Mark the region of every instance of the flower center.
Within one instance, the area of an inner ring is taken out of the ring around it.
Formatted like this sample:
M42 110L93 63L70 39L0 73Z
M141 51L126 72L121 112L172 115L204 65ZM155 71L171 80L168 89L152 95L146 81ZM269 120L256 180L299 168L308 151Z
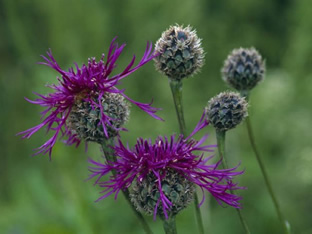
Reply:
M164 195L169 199L172 204L169 211L167 211L168 215L175 215L190 204L193 199L194 194L195 190L195 185L179 173L173 170L167 170L165 176L161 182L161 188ZM159 203L160 193L158 185L158 181L154 173L150 173L140 182L136 179L130 191L131 200L135 206L138 210L147 214L151 216L154 212L156 204L159 202L157 209L157 214L164 218L164 214L161 200Z
M119 94L113 93L105 93L99 102L98 98L98 94L91 95L91 98L86 98L88 93L84 92L75 96L75 102L73 106L70 114L67 120L67 127L82 140L91 141L101 143L107 139L103 127L103 122L107 132L109 138L114 137L118 134L119 130L128 119L130 111L129 109L129 105L125 102L124 97Z

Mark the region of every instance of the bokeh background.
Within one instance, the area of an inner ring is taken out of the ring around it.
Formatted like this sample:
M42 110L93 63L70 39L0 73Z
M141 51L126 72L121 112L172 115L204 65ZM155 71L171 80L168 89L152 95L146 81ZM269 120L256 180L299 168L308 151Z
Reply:
M195 126L207 102L211 97L228 88L220 78L220 70L227 55L233 48L255 46L266 60L267 68L266 80L252 91L249 110L258 146L265 162L283 213L291 225L293 233L312 234L312 133L311 129L312 109L312 17L310 0L264 0L260 1L240 0L196 0L192 1L138 0L121 1L111 0L102 1L90 0L45 1L37 0L0 0L0 123L0 233L17 234L48 234L135 233L144 233L121 195L116 201L111 197L95 204L100 190L84 180L88 177L87 157L100 158L99 147L95 144L89 144L89 151L85 153L83 145L77 149L58 142L54 148L52 160L42 155L31 157L33 150L47 139L43 129L29 140L22 140L15 134L39 123L39 113L43 108L25 102L24 97L35 99L33 92L46 93L50 91L44 85L56 82L57 73L50 68L36 64L50 47L62 68L67 69L75 62L79 64L86 63L89 57L99 57L106 52L113 37L117 36L120 44L126 42L126 47L118 62L117 71L121 71L133 55L142 56L147 40L155 42L166 28L175 23L194 26L202 40L206 62L200 74L184 81L183 99L187 126L189 131ZM244 212L252 233L282 233L277 217L249 143L245 123L228 133L226 145L230 165L234 166L241 162L240 168L245 170L245 174L238 179L239 184L249 189L239 192L243 197ZM122 139L132 145L138 136L155 138L158 134L171 134L178 131L175 112L167 79L155 71L152 61L124 80L122 87L126 88L126 94L138 101L148 102L154 97L154 106L164 108L159 114L167 121L156 121L134 106L128 126L129 132L122 133ZM221 207L209 197L202 208L205 226L207 233L243 233L235 209ZM196 233L196 225L194 217L194 207L190 206L177 217L178 233ZM161 220L154 222L151 217L146 217L155 233L163 233ZM212 134L207 143L215 144L214 129L210 127L205 130Z

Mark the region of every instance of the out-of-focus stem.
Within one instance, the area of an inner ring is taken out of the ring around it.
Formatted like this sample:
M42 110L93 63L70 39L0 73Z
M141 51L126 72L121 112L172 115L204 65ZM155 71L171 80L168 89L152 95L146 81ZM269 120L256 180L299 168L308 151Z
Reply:
M186 127L185 123L184 116L182 101L182 82L180 81L173 80L169 79L169 82L171 89L174 102L178 120L179 124L180 132L185 138L186 134ZM202 220L201 212L200 211L198 197L196 192L194 198L195 210L196 218L199 231L200 234L204 234L204 228Z
M286 234L290 234L291 232L290 224L288 222L284 217L282 213L277 199L275 195L268 175L266 171L265 166L263 162L259 152L256 145L254 137L251 123L250 118L248 115L246 119L246 123L248 134L249 139L253 152L254 150L254 156L255 154L259 166L263 176L265 183L270 195L276 210L279 219L282 225L284 233ZM249 93L248 92L246 93L241 93L241 96L244 96L248 101L249 97Z
M229 168L227 162L225 155L225 131L220 131L216 130L216 135L218 148L220 159L222 160L222 164L224 169L228 169ZM236 208L239 218L244 229L246 234L250 234L250 232L247 224L244 218L240 209L238 208ZM235 194L233 190L229 190L231 194Z
M135 214L139 220L146 234L153 234L153 233L148 224L141 213L139 213L133 205L130 199L129 190L127 189L122 191L127 201ZM110 138L101 144L102 148L104 154L108 164L117 160L111 147L112 146L114 145L114 138ZM117 175L115 171L112 171L113 175Z

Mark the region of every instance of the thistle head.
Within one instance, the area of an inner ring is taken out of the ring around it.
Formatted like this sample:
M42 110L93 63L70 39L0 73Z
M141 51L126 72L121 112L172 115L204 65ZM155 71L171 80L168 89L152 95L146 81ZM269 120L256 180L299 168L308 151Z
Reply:
M115 192L115 199L121 190L129 189L131 201L139 211L148 214L153 214L154 220L158 214L163 219L175 215L189 204L193 200L194 194L195 186L199 186L202 191L207 190L220 204L224 203L240 209L239 197L229 191L243 188L232 182L234 176L242 174L243 172L236 171L237 167L230 169L217 169L221 161L214 164L208 164L209 159L213 156L204 159L204 152L212 152L216 145L203 145L209 135L205 135L198 141L192 138L195 134L209 124L204 112L199 122L191 134L187 137L173 135L169 137L165 136L159 136L153 143L151 139L145 139L139 138L133 148L123 144L120 139L113 149L116 156L116 160L108 163L103 163L95 161L91 159L88 161L93 165L89 168L91 173L90 178L97 178L95 183L104 189L101 196L98 200L105 198ZM116 174L107 181L99 181L106 175L112 171ZM200 204L203 204L205 196Z
M258 51L254 48L238 48L240 49L235 49L230 53L225 61L223 66L222 71L223 80L229 84L232 87L239 91L247 91L252 89L264 78L265 68L265 63L262 58Z
M160 54L154 58L156 69L165 75L169 78L175 80L181 80L182 78L190 76L198 72L204 63L204 52L201 46L201 41L198 37L195 30L194 30L189 26L185 27L177 25L169 27L169 29L163 32L161 37L156 43L155 47L155 51Z
M148 215L152 215L155 211L155 207L157 207L157 213L161 218L165 218L165 215L162 206L160 198L160 193L162 192L171 203L171 207L169 211L167 211L167 216L173 216L179 213L183 209L185 208L193 201L195 189L195 184L191 182L178 172L171 169L166 171L161 182L161 191L158 188L158 181L154 173L150 173L139 182L136 178L130 191L130 197L132 202L137 210ZM161 203L158 206L157 203Z
M117 61L122 52L125 44L120 46L115 42L116 38L114 38L105 57L104 53L99 61L94 58L88 59L88 63L79 67L77 63L72 67L67 70L63 70L59 65L53 56L51 51L47 52L48 57L42 56L45 61L40 63L50 67L59 73L58 82L57 84L48 85L53 91L47 95L37 94L39 98L32 100L26 99L31 103L36 104L46 108L41 114L41 121L38 125L17 134L23 135L22 139L29 138L40 129L45 127L48 132L53 132L53 136L46 141L43 145L36 149L36 154L42 153L51 156L53 148L58 138L62 138L65 143L69 145L75 144L77 147L81 142L81 138L89 141L102 142L104 137L109 138L115 136L128 117L129 113L128 105L123 101L125 99L137 106L148 114L157 119L162 120L155 114L160 108L151 107L151 104L138 102L130 98L124 93L124 89L118 89L117 87L123 79L140 68L155 57L155 53L152 50L153 44L148 42L144 55L138 64L134 67L135 56L121 73L112 75L113 72L117 65Z
M127 120L128 120L130 112L128 103L125 100L123 96L117 93L105 93L100 99L101 106L95 107L91 105L90 99L87 101L83 99L83 96L76 96L75 101L68 118L66 124L73 134L77 135L78 138L82 140L96 142L100 144L108 138L117 136L119 131ZM100 98L96 93L95 95L93 95L91 100L95 102ZM102 118L107 118L104 129L101 120ZM107 134L104 132L107 131Z
M230 129L235 128L238 124L242 122L244 118L248 115L247 108L248 104L246 100L237 93L233 92L223 92L210 99L206 108L207 117L209 121L217 130L222 131L226 131Z

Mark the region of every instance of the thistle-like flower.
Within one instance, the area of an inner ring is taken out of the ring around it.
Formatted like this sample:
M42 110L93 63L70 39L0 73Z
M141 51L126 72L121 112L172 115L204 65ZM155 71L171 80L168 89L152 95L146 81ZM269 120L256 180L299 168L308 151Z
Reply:
M167 30L163 32L161 38L156 42L155 49L160 55L154 58L156 69L168 77L173 80L180 80L185 77L190 76L198 72L204 63L204 54L203 50L201 46L201 41L198 37L195 30L194 30L189 26L183 28L183 26L175 25L177 26L172 26Z
M114 193L116 199L120 190L129 188L131 200L138 210L147 214L153 214L155 219L157 214L163 218L167 218L176 214L193 200L195 185L198 185L203 191L207 189L220 204L225 203L236 208L240 208L239 200L242 198L229 192L231 190L242 189L232 182L233 177L243 173L242 171L235 171L237 167L229 169L217 169L221 161L210 165L205 164L213 157L204 158L204 152L213 152L214 145L203 145L209 135L204 136L198 141L190 138L209 123L205 118L205 112L196 127L190 135L186 139L181 134L178 138L173 134L170 138L164 137L158 137L153 144L150 139L145 140L141 138L137 140L135 147L131 149L119 140L118 144L113 149L117 158L116 162L102 163L90 159L89 161L92 165L89 169L92 173L89 178L97 177L95 183L104 189L104 195L97 200L100 200ZM111 171L115 171L115 176L111 176L108 181L99 181L102 177ZM200 206L204 200L204 195ZM194 154L197 150L198 154Z
M254 48L244 49L246 48L240 48L238 49L234 49L228 56L224 63L224 67L222 69L223 80L229 84L232 87L239 91L246 91L250 90L256 86L264 78L265 68L265 63L262 58L258 51Z
M212 125L219 131L226 131L230 129L234 128L248 115L247 110L248 103L246 102L245 98L241 97L238 93L232 92L223 92L210 99L206 108L207 118Z
M123 130L122 125L128 119L129 113L128 105L124 99L136 105L144 111L156 119L162 119L154 113L160 109L151 107L151 104L140 103L131 99L124 94L124 90L120 90L116 87L122 79L129 75L154 58L155 54L152 51L152 43L148 43L144 54L139 64L133 67L135 60L135 55L123 71L119 74L115 75L110 75L116 66L116 62L122 51L125 46L125 43L119 47L114 38L110 46L107 56L102 55L100 61L96 62L95 58L89 59L87 65L83 64L80 69L75 62L75 69L71 67L68 71L62 70L52 55L51 51L47 52L48 57L42 56L45 61L40 63L48 66L59 72L61 77L58 77L58 85L47 85L55 91L47 95L35 94L40 97L34 101L25 99L31 103L36 104L47 108L41 114L42 122L38 125L25 131L18 133L23 135L23 138L29 138L41 128L46 127L48 132L53 131L53 136L41 146L37 150L36 154L42 153L51 155L52 149L58 138L68 138L64 141L69 145L74 144L79 145L81 140L101 142L107 138L117 135L119 130Z

